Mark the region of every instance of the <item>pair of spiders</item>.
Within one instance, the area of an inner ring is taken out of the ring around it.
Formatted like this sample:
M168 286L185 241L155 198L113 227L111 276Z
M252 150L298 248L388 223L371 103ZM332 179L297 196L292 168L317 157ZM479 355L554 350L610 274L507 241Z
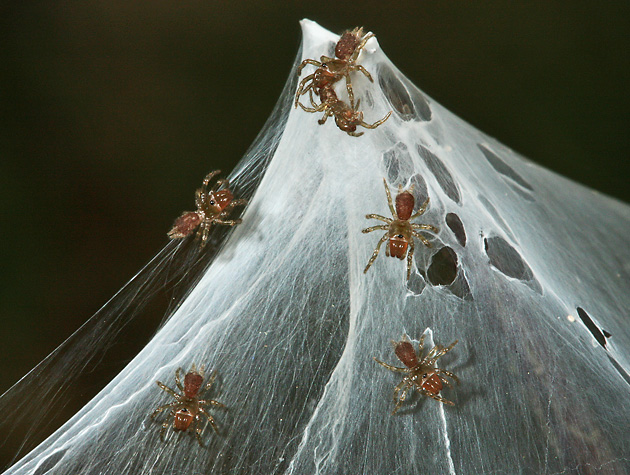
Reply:
M378 255L383 242L389 240L385 255L402 259L407 258L407 278L410 278L414 247L414 237L420 239L425 246L431 247L431 243L417 231L426 230L436 233L440 231L437 227L427 224L412 223L411 220L423 214L426 210L429 203L429 197L414 214L415 199L412 193L413 187L404 191L399 187L394 206L387 182L383 178L389 208L392 214L392 219L376 214L368 214L365 218L381 220L387 224L372 226L361 231L366 234L378 230L383 230L387 231L379 241L364 271L365 274ZM195 198L197 210L183 213L175 222L173 227L168 234L171 239L179 239L189 235L198 228L197 237L200 238L202 247L206 244L211 226L215 223L233 226L240 223L241 219L230 220L225 219L236 206L248 203L245 199L235 199L229 188L229 181L225 179L218 180L212 188L208 190L209 183L221 170L217 170L210 173L205 177L202 187L196 191Z
M421 394L448 405L454 406L453 402L444 398L440 394L444 386L453 387L447 376L459 384L459 378L452 372L436 367L435 363L458 343L457 339L447 347L436 345L423 357L425 334L420 337L417 353L407 335L404 333L400 341L392 341L395 354L406 367L397 367L381 361L375 357L373 359L385 368L405 375L402 380L394 389L393 397L395 404L392 415L397 412L405 400L408 392L415 389ZM160 381L155 383L176 400L158 407L151 415L152 419L165 410L170 409L169 413L162 425L160 436L162 441L169 426L176 431L186 432L194 424L194 433L199 445L203 447L201 435L203 429L198 425L203 415L216 433L220 432L214 418L206 411L205 406L225 408L224 404L212 399L200 399L202 392L210 389L218 373L214 372L204 387L203 365L198 372L193 363L191 370L185 374L183 385L181 381L182 368L176 369L175 380L180 394Z
M363 28L356 28L351 31L344 32L337 43L335 49L335 58L321 56L320 61L309 59L304 60L298 68L298 77L306 65L312 65L317 67L314 73L305 77L300 83L295 98L295 107L300 106L305 112L324 112L324 116L318 121L320 125L324 124L329 117L333 116L337 126L348 135L358 137L364 132L356 132L358 126L370 129L374 129L386 121L391 116L391 111L380 120L372 124L366 123L363 119L363 112L359 111L360 100L355 102L350 73L356 71L363 73L373 83L372 75L362 66L357 63L358 57L368 40L375 35L371 34L363 35ZM350 105L339 99L333 85L345 78ZM311 107L303 105L300 101L300 97L308 93ZM320 97L320 104L315 103L314 96Z
M401 341L392 341L395 354L406 368L397 367L383 362L374 357L376 362L389 370L405 374L401 382L395 387L393 396L396 403L392 414L395 414L403 403L409 390L414 389L425 395L445 404L452 405L455 404L439 395L445 385L452 387L446 376L459 383L457 376L449 371L435 367L437 360L448 352L458 343L457 339L446 348L436 344L423 358L423 352L425 335L423 334L419 341L417 354L407 335L403 335ZM175 380L179 393L160 381L155 382L160 388L175 399L171 402L158 407L151 415L151 419L168 409L169 413L162 425L160 436L162 441L169 426L176 431L186 432L194 424L194 433L199 445L203 446L201 435L202 429L198 424L203 415L217 434L218 427L214 419L206 410L206 406L225 408L224 404L212 399L200 399L201 394L210 389L216 379L217 371L213 372L208 382L204 385L204 366L197 370L193 363L191 370L185 374L183 384L181 380L182 367L176 370Z

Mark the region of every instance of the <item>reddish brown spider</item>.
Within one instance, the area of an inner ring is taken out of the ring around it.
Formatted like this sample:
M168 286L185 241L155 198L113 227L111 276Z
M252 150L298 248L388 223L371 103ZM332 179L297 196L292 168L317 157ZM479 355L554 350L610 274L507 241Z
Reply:
M299 105L299 97L309 92L312 101L312 93L321 97L321 90L328 87L345 77L348 94L351 106L354 106L354 96L350 77L350 73L354 71L360 71L373 83L373 79L370 74L363 66L356 64L359 55L368 40L375 35L371 33L364 36L362 27L358 27L350 31L344 32L337 43L335 49L335 58L321 56L320 61L309 59L304 60L298 68L298 76L300 76L303 68L307 65L314 65L318 68L314 73L306 77L300 82L295 99L295 108Z
M312 108L307 107L300 103L299 106L304 110L308 112L324 112L324 116L317 121L321 125L325 123L328 117L333 116L336 124L341 130L352 136L358 137L364 134L364 132L356 132L358 125L370 129L375 129L390 117L391 111L382 119L372 124L369 124L363 121L363 112L358 111L360 100L357 101L353 108L349 106L344 102L338 99L337 95L332 87L321 89L320 96L322 103L318 105L311 99Z
M413 215L415 200L412 193L413 187L408 190L402 191L401 185L395 200L396 204L394 209L389 188L385 179L383 179L389 207L394 219L374 214L365 215L367 219L375 219L386 222L388 224L373 226L362 230L363 234L378 230L384 230L388 231L380 240L364 271L366 273L378 255L381 246L386 240L390 240L385 252L387 256L396 257L402 260L407 254L407 280L411 274L411 267L414 250L414 242L413 237L420 239L425 246L432 247L431 243L423 236L416 231L417 229L428 230L438 234L439 229L433 225L412 223L410 221L424 213L429 203L429 197Z
M172 409L162 425L160 434L162 441L166 431L171 424L172 418L172 426L175 431L187 431L193 422L195 422L195 433L198 443L203 446L201 435L202 430L199 426L199 421L200 415L205 416L212 427L218 434L218 428L212 416L210 416L204 408L204 406L211 405L218 407L225 407L225 405L214 400L200 400L199 397L203 382L203 377L204 367L202 367L197 372L194 363L191 369L185 376L183 386L180 377L183 368L177 368L175 378L177 387L183 394L178 394L172 389L161 382L157 380L157 385L163 390L173 397L175 401L159 407L152 413L151 419L166 409ZM216 372L215 370L202 391L207 391L212 385L216 377Z
M183 213L175 222L172 229L167 234L172 239L179 239L188 236L198 227L197 237L201 239L201 247L205 246L211 226L214 223L232 226L241 223L241 219L229 220L223 219L230 214L234 207L248 203L245 199L235 199L229 188L229 182L226 178L218 180L208 192L208 186L210 181L222 171L216 170L206 176L200 189L196 190L195 199L197 210Z
M403 380L395 387L393 397L396 404L392 414L396 413L404 401L409 389L415 389L424 395L446 404L454 406L453 402L443 398L439 394L445 384L452 388L452 384L442 375L448 376L459 384L459 379L453 373L446 370L434 367L437 360L449 351L457 344L458 339L445 348L439 345L434 346L424 358L422 358L425 334L419 340L419 349L417 354L407 335L403 334L401 341L392 341L395 353L398 358L407 368L393 366L374 358L377 363L390 370L396 372L405 373Z

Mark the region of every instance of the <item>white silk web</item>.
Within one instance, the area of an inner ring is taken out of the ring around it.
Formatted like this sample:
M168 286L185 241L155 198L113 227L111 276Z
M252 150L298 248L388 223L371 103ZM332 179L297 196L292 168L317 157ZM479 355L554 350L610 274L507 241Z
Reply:
M626 205L585 188L533 164L456 117L419 91L388 59L371 38L359 60L374 77L374 85L361 74L353 75L353 86L369 124L394 111L388 122L358 138L347 136L330 120L320 127L317 115L291 107L298 77L292 75L276 109L263 132L231 177L241 196L252 197L240 225L232 231L205 272L152 340L104 390L39 446L3 473L8 474L216 474L573 473L625 473L630 470L630 336L627 310L630 306L630 210ZM430 250L417 242L412 278L407 282L405 263L380 254L366 275L363 271L381 233L361 234L362 229L378 223L364 219L369 212L389 216L382 180L384 176L394 190L413 183L417 204L430 196L429 210L416 221L440 227ZM400 366L389 342L405 333L415 340L428 329L427 345L460 342L437 363L459 376L461 383L443 394L457 405L451 407L414 393L394 417L392 394L401 377L374 363L373 357ZM202 435L206 447L200 447L192 434L168 432L165 443L159 439L160 423L148 418L156 407L171 401L154 383L157 379L173 387L176 368L189 369L194 362L220 374L208 397L224 403L228 410L210 409L221 431L216 435L208 425ZM302 59L330 55L337 36L305 20ZM153 273L177 260L182 245L171 244L131 286L129 299L108 313L124 314ZM56 378L65 367L78 372L96 336L68 342L66 362L57 363ZM30 404L24 385L17 384L2 400ZM106 328L105 318L96 318L87 329Z

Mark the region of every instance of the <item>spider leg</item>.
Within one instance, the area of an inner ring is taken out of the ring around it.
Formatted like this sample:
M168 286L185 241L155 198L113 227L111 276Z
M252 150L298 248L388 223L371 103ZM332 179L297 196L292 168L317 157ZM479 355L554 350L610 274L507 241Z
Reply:
M437 374L441 376L441 374L443 374L451 378L459 384L460 383L459 379L456 375L449 371L443 369L437 368L436 371ZM446 379L442 377L440 378L444 381L446 381Z
M174 390L169 387L165 385L161 382L160 381L156 381L156 384L163 390L178 400L180 399L180 395L175 392Z
M309 100L312 106L318 111L325 110L327 106L327 105L322 102L323 103L317 104L313 98L314 92L316 96L317 94L318 96L317 92L312 89L309 92Z
M222 218L230 214L233 209L237 206L242 205L246 205L248 200L244 199L236 199L238 200L234 200L224 208L221 212L218 217Z
M160 432L160 437L163 442L164 440L164 436L167 430L170 425L171 421L170 421L173 417L173 413L171 412L165 421L162 425L162 428Z
M423 244L427 247L431 248L432 246L431 242L428 241L425 237L414 231L412 231L412 235L421 240Z
M206 245L211 227L212 223L214 220L209 219L202 222L200 229L201 246L202 248Z
M398 410L403 403L406 398L407 393L411 387L409 383L405 378L401 383L395 387L394 392L394 400L397 401L396 405L392 413L393 416ZM399 395L397 398L397 393ZM402 394L401 392L402 389Z
M226 188L230 187L229 186L229 180L227 179L220 179L212 186L211 191L213 192L218 190L221 186L225 185Z
M308 107L302 104L302 103L298 101L298 103L297 103L304 111L313 113L314 112L321 112L322 109L314 108L316 107L310 108Z
M381 361L374 357L373 356L374 361L386 368L394 372L396 372L407 373L409 370L405 368L398 367L390 365Z
M242 219L230 220L224 220L217 218L214 221L219 224L227 225L230 226L234 226L240 224L242 221Z
M438 401L448 405L455 406L453 402L441 397L441 396L433 394L425 390L421 390L422 394L423 394L432 398Z
M320 62L312 59L306 59L298 66L297 71L298 76L301 75L301 72L304 67L309 64L312 65L319 67L323 67L325 65Z
M424 345L425 338L426 334L423 333L420 338L419 342L418 343L419 350L418 352L418 356L420 360L423 360L422 356Z
M199 418L195 416L194 422L195 420L195 428L194 430L195 436L198 442L201 447L204 447L203 441L201 437L202 429L199 425Z
M381 245L388 239L388 235L387 233L383 235L383 236L379 241L373 253L364 270L364 273L367 273L368 270L378 255Z
M219 432L218 427L213 417L205 411L205 409L200 407L199 409L199 413L203 414L208 420L208 421L214 430L218 435Z
M372 77L371 75L363 66L359 65L353 65L355 66L351 69L354 69L361 72L362 73L372 82L374 82Z
M372 124L368 124L362 120L357 124L363 127L370 129L374 129L376 128L383 123L391 116L392 112L393 111L391 111L386 114L386 116L376 122Z
M389 225L377 225L362 230L362 233L368 233L377 230L387 230L389 229Z
M297 107L299 99L300 96L304 94L310 89L312 88L312 83L310 84L305 88L305 87L308 82L309 81L313 80L315 75L311 74L303 79L299 84L299 86L296 92L295 105L295 107Z
M349 72L345 74L346 83L346 87L348 94L349 99L351 108L355 111L354 99L354 95L353 91L350 77ZM357 106L358 108L358 103Z
M333 114L332 110L328 108L328 109L325 110L324 116L320 119L318 121L319 124L322 125L326 122L327 118L333 115Z
M410 220L423 214L426 210L430 200L428 197L424 202L418 209L409 219Z
M180 377L182 369L181 367L176 370L175 378L177 387L182 393L184 392L184 388L181 382L181 381Z
M351 59L353 62L356 61L361 51L362 50L369 39L375 36L373 33L369 33L371 34L366 35L362 40L357 46L354 51L352 56Z
M387 218L380 215L374 214L368 214L367 216L366 214L366 219L375 219L386 222L386 223L390 224L394 221L390 218Z
M198 403L200 406L211 405L217 407L226 408L225 404L223 404L217 401L213 400L199 400Z
M458 340L455 340L452 344L445 348L439 346L439 351L432 357L435 361L436 360L448 352L457 344ZM438 346L435 347L438 348Z
M364 135L364 132L357 132L347 131L347 134L351 136L358 137Z
M151 414L150 418L152 419L160 413L166 409L174 407L178 405L180 401L175 401L173 402L159 407Z
M434 371L434 374L436 374L440 380L441 381L447 386L451 388L453 387L452 383L445 377L441 375L438 371Z
M443 350L443 347L440 345L435 345L429 352L425 358L424 359L425 363L423 363L427 365L431 365L439 358L438 354Z
M412 260L414 252L414 242L412 238L409 242L409 248L407 256L407 280L409 280L411 274L412 264Z
M210 377L206 385L205 386L204 391L206 391L209 389L210 389L214 382L218 373L215 369Z
M209 183L212 178L221 173L221 170L216 170L212 172L211 172L204 178L203 183L203 189L205 192L205 190Z
M202 208L204 206L205 202L206 195L202 188L195 191L195 203L198 210Z
M393 218L397 220L398 216L394 206L393 205L392 200L391 193L388 186L386 181L383 177L383 182L384 184L387 197L388 205L392 214Z
M433 232L437 234L439 232L439 228L436 227L431 225L425 224L411 223L411 227L414 229L419 229L428 230Z

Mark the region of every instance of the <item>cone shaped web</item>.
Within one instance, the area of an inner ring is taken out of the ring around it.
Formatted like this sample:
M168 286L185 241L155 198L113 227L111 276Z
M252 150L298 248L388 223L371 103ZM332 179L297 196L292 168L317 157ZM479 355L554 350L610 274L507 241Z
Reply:
M292 108L298 78L293 71L275 114L232 177L239 188L253 191L241 225L235 228L199 282L152 340L106 388L56 432L4 474L171 474L210 473L225 474L592 473L623 473L630 468L630 333L628 329L630 266L629 207L540 168L459 119L420 92L384 55L373 37L360 57L360 63L374 76L373 84L361 73L352 73L353 88L368 124L394 111L387 122L357 138L339 131L332 119L318 126L320 115ZM206 398L221 401L228 409L208 408L220 428L217 435L209 425L202 430L203 448L191 433L167 431L164 443L159 437L162 418L149 418L154 409L173 400L154 383L157 379L174 388L176 368L189 369L193 363L219 375ZM408 334L414 345L424 332L426 348L460 341L437 365L457 374L462 384L443 389L442 395L456 404L452 408L412 391L394 416L393 390L403 377L378 365L373 358L402 367L389 342ZM380 223L365 218L371 213L389 216L383 177L393 191L412 184L417 206L429 197L428 211L413 221L438 226L439 233L422 233L433 245L428 249L417 239L411 277L406 279L406 262L385 255L384 248L367 273L363 271L383 231L364 234L360 230ZM304 21L302 59L330 56L338 37L309 21Z

